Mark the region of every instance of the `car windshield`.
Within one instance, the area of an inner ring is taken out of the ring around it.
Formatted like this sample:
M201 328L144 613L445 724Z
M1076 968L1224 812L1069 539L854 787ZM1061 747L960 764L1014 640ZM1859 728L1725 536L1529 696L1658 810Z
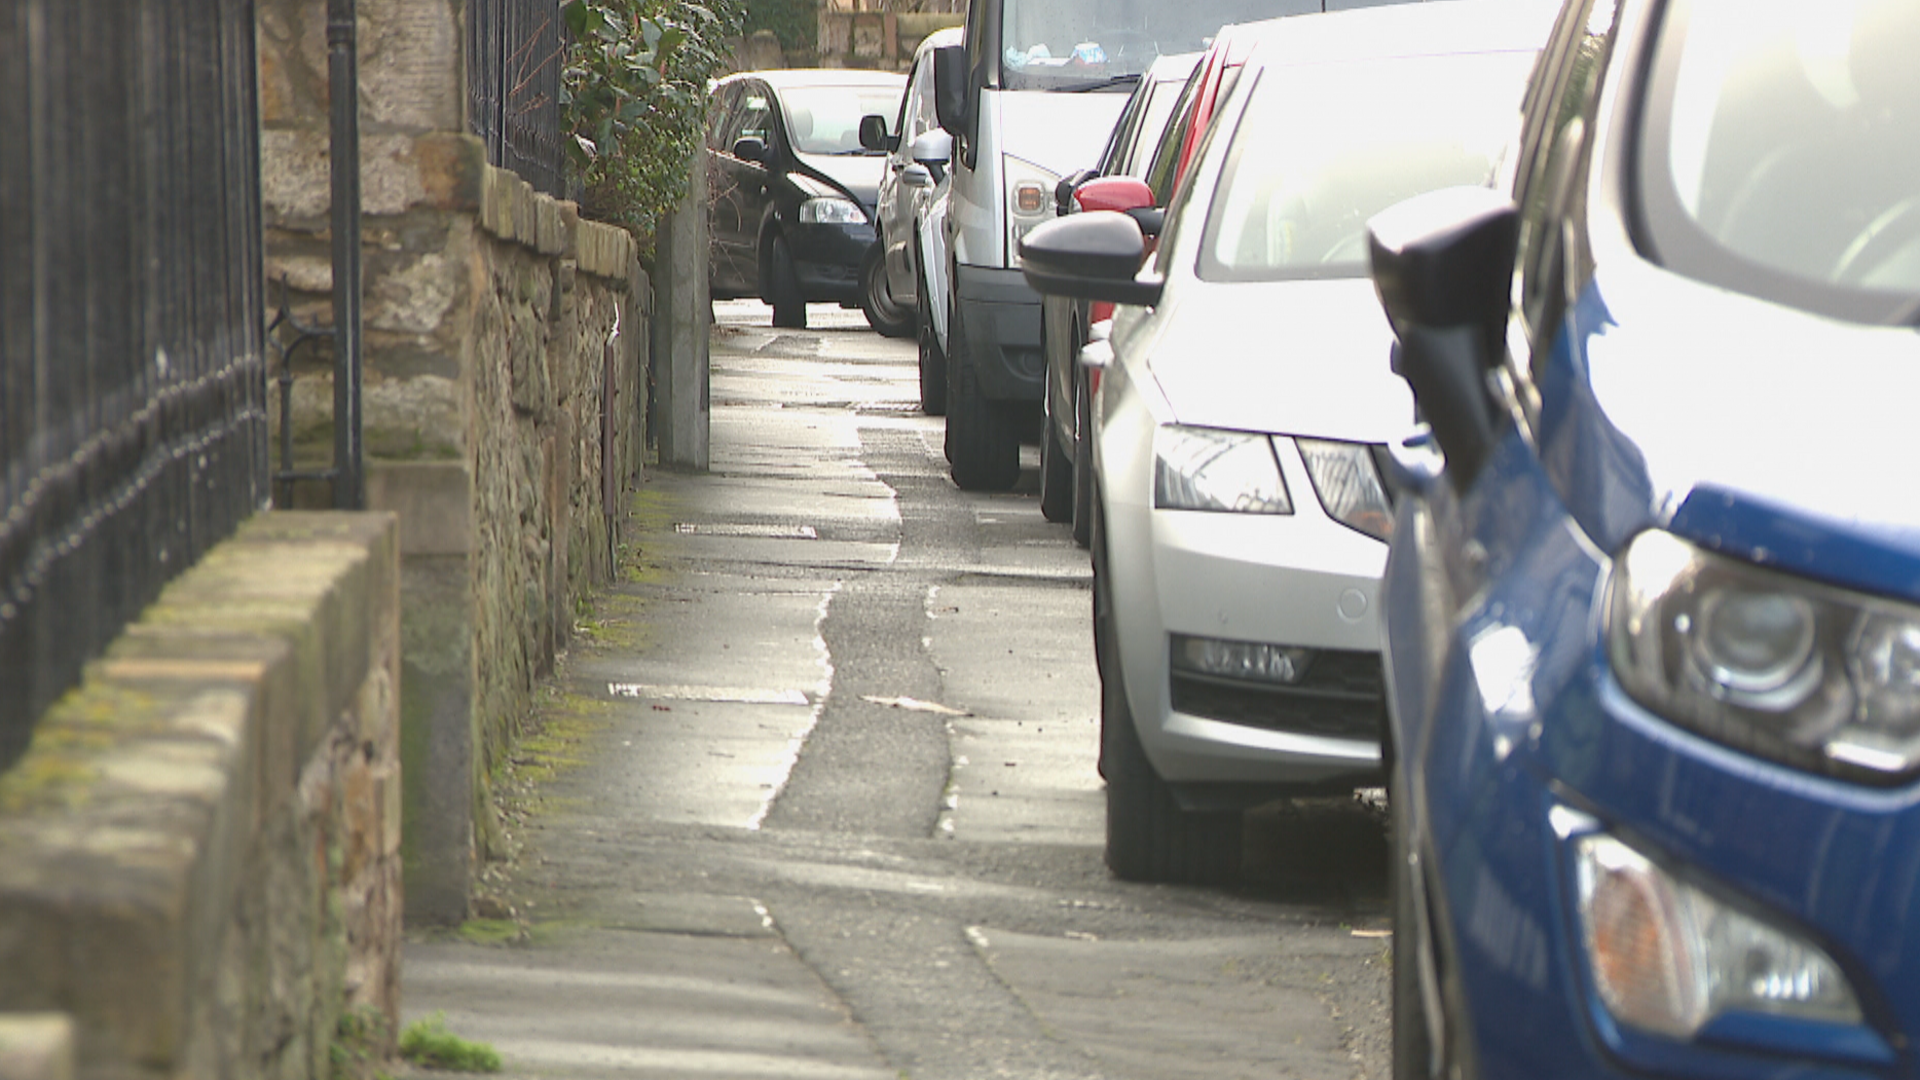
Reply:
M1006 89L1083 90L1112 86L1124 88L1162 55L1203 50L1223 25L1322 10L1322 0L1003 0L1000 85Z
M781 94L788 124L789 139L797 153L829 155L856 155L879 152L863 150L858 139L861 117L872 114L891 118L899 112L903 87L820 85L787 88Z
M1508 52L1409 58L1334 65L1293 65L1261 71L1236 126L1227 159L1211 204L1198 267L1202 279L1241 281L1363 276L1367 273L1366 222L1401 199L1446 186L1486 184L1505 140L1513 133L1533 52Z
M1920 53L1920 5L1911 0L1823 0L1818 5L1769 0L1691 0L1671 12L1652 93L1642 180L1659 257L1684 273L1814 310L1873 321L1907 321L1920 294Z

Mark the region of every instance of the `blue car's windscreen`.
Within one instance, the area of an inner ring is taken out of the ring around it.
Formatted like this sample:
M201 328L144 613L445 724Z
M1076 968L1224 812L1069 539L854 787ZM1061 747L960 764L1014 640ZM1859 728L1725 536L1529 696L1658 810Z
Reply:
M1656 256L1681 272L1803 308L1869 321L1904 320L1920 298L1920 61L1920 6L1912 0L1825 0L1817 4L1716 0L1686 0L1672 13L1649 86L1641 184Z

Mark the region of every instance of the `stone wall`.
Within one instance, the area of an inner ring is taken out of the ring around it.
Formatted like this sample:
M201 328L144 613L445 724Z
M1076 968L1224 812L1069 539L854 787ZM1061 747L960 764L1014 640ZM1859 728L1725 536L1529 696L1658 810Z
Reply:
M178 579L41 722L25 758L0 777L0 1063L6 1076L63 1077L77 1047L78 1076L326 1078L342 1015L374 1019L375 1053L390 1048L397 1003L401 935L398 542L390 514L276 513L260 514Z
M818 58L822 68L858 68L905 72L911 64L915 49L924 38L939 29L963 25L965 12L895 12L839 10L823 6L819 13Z
M535 680L551 667L570 630L575 601L612 573L622 505L640 475L644 443L645 366L653 292L624 231L580 219L574 205L537 194L515 176L487 165L482 142L463 132L461 0L359 0L365 295L363 404L369 505L398 513L403 561L403 743L408 776L406 858L409 919L443 923L465 918L472 872L496 839L487 784L528 708ZM324 0L258 0L269 302L284 294L296 319L312 325L329 319L328 149ZM331 455L332 377L324 347L295 354L290 423L296 468L324 467ZM316 487L293 492L292 505L323 505L327 493Z

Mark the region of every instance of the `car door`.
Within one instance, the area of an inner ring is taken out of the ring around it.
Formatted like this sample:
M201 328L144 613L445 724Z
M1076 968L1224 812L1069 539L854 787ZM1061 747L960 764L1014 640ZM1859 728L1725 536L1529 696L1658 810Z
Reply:
M728 262L730 277L743 295L758 295L759 283L758 233L768 198L769 175L766 161L743 159L734 152L741 140L758 139L771 157L775 146L772 93L765 83L758 80L743 80L734 85L735 96L725 130L726 145L717 156L720 166L714 193L716 204L714 245Z
M731 153L738 127L737 111L741 86L736 82L722 84L715 89L707 132L710 278L715 295L723 297L738 295L749 287L742 279L736 258L740 228L740 207L733 193L740 179L739 164Z
M910 72L895 126L898 142L891 154L882 181L882 195L879 208L881 240L890 290L895 299L906 304L915 294L916 283L913 256L915 232L914 210L916 190L901 182L901 174L914 164L911 155L913 141L937 124L933 115L932 52L921 52Z

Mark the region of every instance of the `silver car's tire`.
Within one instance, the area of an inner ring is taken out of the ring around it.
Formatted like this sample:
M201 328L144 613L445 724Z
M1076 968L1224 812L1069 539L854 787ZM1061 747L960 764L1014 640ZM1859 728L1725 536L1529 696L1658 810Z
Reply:
M1106 781L1107 809L1106 863L1116 876L1131 881L1213 885L1229 884L1239 879L1243 844L1243 815L1240 811L1192 812L1180 808L1170 786L1158 775L1141 745L1127 698L1112 618L1114 611L1100 525L1096 517L1094 532L1094 612L1101 684L1101 772Z
M876 244L863 261L860 276L860 301L862 310L870 326L881 335L890 338L906 338L914 335L915 312L895 302L887 285L883 253Z

